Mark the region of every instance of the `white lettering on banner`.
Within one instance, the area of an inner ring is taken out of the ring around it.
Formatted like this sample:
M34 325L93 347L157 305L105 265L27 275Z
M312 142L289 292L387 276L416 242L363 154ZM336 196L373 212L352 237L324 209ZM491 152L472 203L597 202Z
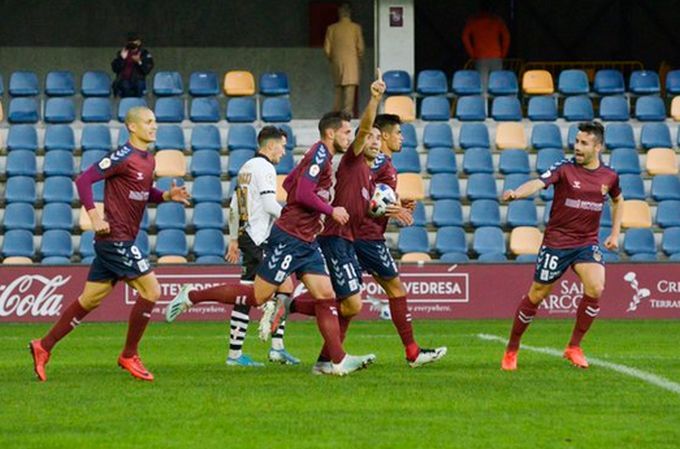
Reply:
M539 307L541 309L546 310L551 314L570 314L575 312L583 296L583 284L579 282L575 282L567 280L562 280L559 284L559 292L551 294L543 301Z
M657 290L662 293L680 293L680 281L674 281L662 280L657 283Z
M52 278L39 275L22 275L6 285L0 285L0 316L9 316L13 314L18 317L29 315L35 317L45 317L58 316L63 302L63 295L55 293L58 288L64 286L72 277L58 275ZM36 294L27 292L34 291L37 287L41 290Z
M650 302L652 308L680 308L680 300L661 300L651 299Z
M469 273L401 273L400 277L404 286L408 293L409 303L469 303ZM362 291L370 296L385 296L385 292L379 284L375 282L373 278L369 276L364 276L363 280Z

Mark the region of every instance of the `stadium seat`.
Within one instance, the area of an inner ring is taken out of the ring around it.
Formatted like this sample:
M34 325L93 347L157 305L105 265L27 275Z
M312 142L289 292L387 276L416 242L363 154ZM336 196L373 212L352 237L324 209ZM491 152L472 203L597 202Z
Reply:
M507 123L499 123L496 130L496 136L495 143L498 149L523 149L527 147L527 142L523 124L516 122L509 122Z
M629 84L629 91L635 95L639 95L660 94L660 83L658 74L656 72L647 70L637 70L630 73Z
M623 250L630 256L641 253L652 254L656 254L656 249L652 230L648 228L632 228L626 230L623 242Z
M619 70L613 69L601 69L596 72L593 87L594 91L599 95L617 95L625 93L625 88L623 76Z
M71 231L74 225L71 205L64 203L50 203L43 208L42 219L41 223L44 230L57 229Z
M536 207L532 199L525 199L521 200L516 200L509 203L507 213L507 225L512 228L523 226L529 226L534 227L538 226L538 219Z
M384 105L384 112L387 114L394 114L399 116L402 122L413 122L416 118L414 100L407 96L391 96L386 99Z
M117 142L115 146L116 148L126 144L128 142L129 138L129 133L127 129L127 127L123 126L118 130L118 137Z
M157 99L154 108L154 112L157 122L162 123L179 123L185 118L184 109L184 103L182 98L178 97L163 97Z
M147 107L146 99L142 98L132 97L126 98L121 98L118 108L118 112L117 117L119 122L124 122L128 110L134 107Z
M74 190L72 178L59 176L51 176L46 178L43 187L43 194L42 198L45 203L60 202L71 204L74 199Z
M448 87L446 75L442 70L422 70L417 74L416 88L416 92L422 95L444 95L448 92Z
M625 228L648 228L652 226L651 213L649 205L645 200L628 199L624 201L623 208L622 226ZM623 198L626 198L625 193Z
M518 98L514 96L501 96L493 98L491 114L492 118L497 121L520 121L522 118L521 106Z
M71 152L62 150L55 150L48 152L45 156L43 166L43 172L46 177L55 176L63 176L72 177L75 173L74 167L75 165L73 155Z
M412 124L408 123L402 123L401 128L403 140L403 146L408 147L412 147L414 148L418 146L418 141L416 133L415 128ZM436 126L439 124L427 124L426 128L431 125Z
M460 190L458 178L455 174L442 173L440 174L433 175L430 181L429 195L432 200L448 199L459 200L460 198ZM398 193L401 198L405 197L399 193L401 180L398 180Z
M577 124L573 124L568 127L567 142L568 148L573 150L577 133L578 133L578 126Z
M440 147L453 148L454 144L452 131L450 125L447 123L429 123L424 127L423 138L423 145L427 148Z
M419 174L407 173L397 175L397 194L401 199L414 200L423 200L425 196L424 186L422 178ZM457 185L457 178L456 183Z
M111 93L111 79L108 73L103 71L88 71L83 74L81 82L81 92L84 97L108 97Z
M599 111L600 118L605 121L628 121L630 118L628 100L623 96L609 96L601 99Z
M406 253L400 258L400 262L407 263L413 263L428 262L432 260L430 255L426 253L416 252L411 253Z
M222 230L225 225L223 210L220 204L209 202L198 203L194 208L193 219L193 224L196 229L217 229Z
M481 123L463 123L460 129L459 140L461 148L466 149L476 147L490 148L490 143L488 130L485 124Z
M190 166L190 172L193 177L206 175L217 176L221 176L221 162L219 153L211 150L200 150L193 153Z
M150 247L149 238L147 232L143 230L140 230L137 235L134 244L140 251L144 257L149 257L150 253Z
M480 95L482 92L481 78L479 72L475 70L457 70L452 77L452 90L457 96L476 95Z
M188 263L188 262L187 258L183 256L171 255L165 255L167 256L162 256L157 259L157 264L161 265L174 264L184 264Z
M32 259L28 257L18 256L14 256L12 257L7 257L3 259L2 264L9 265L28 265L33 264L33 263Z
M8 177L23 176L35 177L37 173L37 162L35 153L28 150L14 150L9 153L6 159L6 173Z
M9 94L14 97L25 96L36 96L40 94L39 87L38 78L35 72L29 71L16 71L11 74L9 84Z
M93 164L97 162L107 155L109 151L101 150L89 150L91 151L84 152L81 157L79 168L79 172L82 172L86 170Z
M529 98L527 117L533 121L554 121L558 118L556 98L550 96L537 96Z
M407 147L403 147L401 151L397 152L392 155L392 162L398 173L420 173L421 169L420 158L415 148Z
M229 150L242 149L249 149L254 151L258 148L255 128L251 125L232 125L229 129L227 140L227 146Z
M498 263L507 261L508 259L505 253L495 252L487 252L489 253L480 254L477 260L478 262L491 263Z
M563 95L587 95L589 92L589 83L587 75L584 70L570 69L561 71L558 80L558 91Z
M420 118L425 121L448 121L450 117L450 105L446 96L440 95L442 96L430 96L423 99L421 103Z
M105 182L104 181L100 181L93 184L93 197L95 202L103 202L105 186Z
M189 94L194 97L215 96L219 94L219 87L216 73L211 71L199 71L191 73L189 81Z
M165 96L175 96L182 95L184 92L182 78L179 72L169 71L161 71L155 73L153 80L153 94L160 97Z
M666 73L665 84L665 93L667 96L680 94L680 70L672 70Z
M227 107L226 118L228 122L238 123L249 122L253 122L257 119L256 112L256 105L254 97L245 97L243 98L233 98L229 100ZM195 102L201 99L194 99Z
M646 159L646 171L651 175L678 175L678 160L675 152L670 148L652 148L647 152Z
M517 263L530 263L534 264L535 263L537 258L537 254L521 254L516 256L515 261Z
M81 259L86 259L94 256L94 231L91 230L83 232L80 236L78 247L78 252L80 255Z
M51 96L71 96L75 95L75 82L73 73L68 71L51 71L46 75L45 90L46 95Z
M496 200L481 199L479 200L472 201L470 211L470 222L472 226L476 228L484 226L494 226L501 227L501 222L499 205Z
M480 255L488 253L497 253L504 254L506 250L505 247L505 243L503 234L500 228L496 227L481 227L476 229L475 230L473 236L473 248L474 252Z
M612 151L609 163L609 166L620 174L631 174L640 175L641 171L638 154L636 150L631 148L617 148Z
M85 98L82 105L81 118L82 121L87 123L94 122L107 122L111 120L112 114L111 101L107 98Z
M663 99L657 96L642 96L637 99L635 105L635 117L640 121L664 121L666 117L665 105Z
M193 251L197 257L208 256L212 256L223 257L226 251L223 232L221 230L213 229L201 229L196 232L193 247Z
M156 180L155 187L161 190L165 191L170 189L173 181L179 186L185 185L184 180L181 178L165 177L161 177Z
M680 227L675 227L664 229L661 245L662 250L668 255L675 255L680 254Z
M611 209L609 201L604 201L603 206L602 212L600 220L600 226L604 226L611 227L612 225Z
M402 253L417 252L421 252L425 253L429 252L428 234L424 227L406 227L399 230L397 249Z
M461 121L484 121L486 118L486 110L484 98L482 96L473 95L457 98L455 117Z
M434 206L432 218L432 222L436 227L453 226L463 226L463 216L460 201L446 199L444 200L439 200L434 202Z
M54 150L59 150L71 152L75 151L75 138L73 130L69 125L50 125L46 127L44 148L46 152Z
M463 159L463 170L466 174L483 173L493 173L494 171L491 151L487 148L469 148L465 153Z
M263 121L268 123L277 122L290 122L292 119L292 112L290 99L285 97L277 97L273 98L265 98L262 104L261 117Z
M147 231L148 231L150 224L150 219L148 211L148 208L145 208L144 212L142 216L142 219L140 223L140 229Z
M223 85L223 89L226 96L250 96L255 95L256 91L255 86L255 80L251 72L238 70L236 71L230 71L225 74Z
M33 232L36 227L36 213L33 205L26 203L11 203L6 206L4 212L4 217L3 226L5 231L20 229L27 230Z
M388 70L383 75L383 80L386 85L386 95L394 95L409 94L413 91L412 87L411 78L408 72L401 70Z
M607 124L604 135L605 145L608 149L623 148L636 148L636 146L632 128L630 124L626 123L613 123L611 124Z
M511 253L517 255L538 254L543 239L543 235L537 227L523 226L513 228L510 234L510 240L509 245Z
M4 80L1 74L0 75L0 98L4 93Z
M412 213L413 221L412 226L416 226L423 227L427 226L427 219L426 214L425 207L422 201L415 201L415 208ZM398 226L402 227L401 223L397 222Z
M160 230L157 235L155 252L160 257L170 255L178 255L186 257L188 254L188 250L187 243L185 238L184 231L175 229Z
M530 171L528 154L525 150L517 149L509 149L501 152L499 163L499 172L505 174L520 173L524 173L528 174Z
M190 144L192 151L205 150L212 150L218 152L221 150L221 140L218 128L213 125L199 125L192 128ZM236 125L229 128L233 130Z
M31 125L15 125L9 127L9 130L6 143L8 151L19 150L28 150L34 152L37 150L38 144L38 140L36 128Z
M586 95L579 95L566 98L563 107L563 118L567 121L592 121L594 117L593 105L590 98Z
M648 149L657 147L666 148L673 148L669 127L664 123L647 123L642 126L640 142L643 149Z
M452 253L443 253L439 258L440 263L464 263L469 262L470 259L466 253L450 252Z
M515 173L517 174L510 174L505 176L502 191L510 190L514 190L526 182L530 180L529 174ZM534 195L531 195L530 198L534 198Z
M522 79L522 90L524 94L533 95L550 95L554 93L554 86L552 76L547 70L529 70L524 72Z
M170 150L159 151L155 156L155 160L156 164L155 171L156 176L163 177L183 177L186 173L186 160L181 150L174 150L170 149Z
M168 202L166 203L162 203L157 206L155 224L159 230L174 229L184 230L186 225L186 212L183 204L175 202Z
M197 203L206 202L213 202L220 203L222 202L223 194L220 178L213 176L203 176L195 178L191 191L193 200Z
M536 172L540 175L551 167L555 163L560 161L565 158L565 154L561 148L545 148L538 152L536 160Z
M480 173L472 174L468 179L466 195L471 202L479 199L489 199L498 200L498 194L494 177L490 174Z
M20 124L35 123L40 120L40 115L38 107L38 101L32 97L19 97L11 99L8 111L7 119L10 124Z
M286 95L290 94L289 83L287 74L284 72L266 72L261 74L260 79L260 94L268 96Z
M519 90L517 77L514 72L507 70L497 70L490 72L488 82L487 90L490 95L495 96L507 95L511 96L515 96L518 94Z
M460 253L465 254L467 251L466 237L463 228L455 226L449 226L438 229L435 239L435 249L439 254L452 253Z
M251 159L255 154L255 152L250 150L244 149L239 149L230 151L228 161L228 166L227 171L230 177L237 176L238 172L244 163Z
M191 100L190 113L190 119L192 122L203 123L217 123L220 119L220 109L218 101L215 97L208 97L204 98L194 98Z
M25 257L32 258L34 254L33 232L26 230L12 230L5 233L2 246L2 253L3 257Z
M676 175L658 175L653 177L651 187L651 196L655 201L674 200L680 200L680 178Z
M45 106L44 118L47 123L71 123L76 119L75 106L72 98L49 98L46 103Z
M427 166L427 170L429 174L446 173L456 173L457 170L456 165L456 159L454 151L449 147L436 147L430 149L428 153Z
M644 190L644 186L643 181L640 175L630 174L624 174L619 177L620 181L620 185L623 195L625 199L636 200L645 200L646 198Z
M156 150L174 149L183 151L185 148L184 134L182 128L178 125L162 125L158 127L155 145Z
M667 200L658 203L655 223L662 228L664 228L680 226L680 201Z

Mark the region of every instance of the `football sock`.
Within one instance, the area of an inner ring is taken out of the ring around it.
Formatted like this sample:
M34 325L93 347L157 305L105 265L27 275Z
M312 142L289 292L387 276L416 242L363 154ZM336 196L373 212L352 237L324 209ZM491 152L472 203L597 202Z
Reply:
M600 309L597 299L584 294L583 298L580 303L576 315L576 321L569 345L570 346L580 346L582 339L599 313Z
M249 316L250 306L246 305L235 305L231 313L230 322L230 331L229 350L228 357L232 359L238 359L242 354L242 349L246 335L249 323Z
M507 347L507 351L518 351L521 337L532 321L537 312L538 304L533 304L529 299L528 295L524 295L521 300L516 311L509 341Z
M278 350L284 350L284 344L283 340L285 331L285 319L280 324L276 331L272 336L271 349Z
M82 319L90 312L82 307L78 299L75 299L64 311L56 323L55 323L46 336L41 339L41 344L44 349L49 352L56 344L59 341L79 325Z
M338 321L340 336L340 341L344 344L345 339L348 328L352 317L345 317L340 314L338 316ZM328 347L325 343L322 348L321 352L317 360L320 361L330 361L330 356Z
M314 299L310 296L304 295L305 296L295 298L291 303L289 313L297 313L309 316L316 316L316 310L315 305L318 301Z
M127 336L125 346L121 356L128 358L136 355L138 350L138 344L141 339L144 332L150 319L153 308L155 303L139 296L130 313Z
M246 285L238 283L236 284L225 284L202 290L192 290L188 295L190 301L194 304L202 302L214 301L226 304L237 304L253 306L257 306L254 296L254 289L252 285Z
M340 338L340 330L338 320L338 314L337 309L333 300L316 300L315 304L317 325L328 349L329 358L335 363L339 363L344 359L345 355Z
M405 296L399 296L401 297L389 298L389 307L392 321L401 339L406 351L406 355L407 359L413 361L418 355L420 348L415 342L413 335L412 320L412 316L408 311L407 300Z

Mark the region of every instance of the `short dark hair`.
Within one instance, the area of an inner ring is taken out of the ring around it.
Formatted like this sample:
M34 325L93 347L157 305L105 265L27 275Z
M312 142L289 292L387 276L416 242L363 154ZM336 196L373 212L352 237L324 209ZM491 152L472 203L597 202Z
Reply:
M257 138L258 144L261 148L264 146L267 140L274 139L279 139L287 137L287 133L282 129L275 126L268 125L262 128L258 134Z
M379 114L376 118L374 122L374 127L378 128L381 132L384 131L390 131L393 127L397 125L401 125L401 120L399 116L395 114Z
M139 33L137 32L128 32L126 36L128 42L137 41L137 40L141 40L141 37Z
M578 124L578 131L593 135L595 138L597 143L602 144L604 140L604 126L600 122L596 121L592 121L588 122L582 122Z
M321 136L323 136L326 130L330 128L334 130L338 129L342 126L342 122L345 121L350 122L352 118L350 114L346 112L342 111L337 111L335 112L331 112L324 114L319 122L318 127Z

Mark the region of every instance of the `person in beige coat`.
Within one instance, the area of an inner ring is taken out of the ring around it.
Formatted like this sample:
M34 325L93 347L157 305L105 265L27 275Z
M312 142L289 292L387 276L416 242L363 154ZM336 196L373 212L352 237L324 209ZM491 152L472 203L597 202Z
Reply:
M327 28L324 45L324 51L331 64L331 69L335 87L335 93L333 110L338 111L342 110L353 115L356 90L359 84L359 72L360 60L363 56L364 50L364 43L361 26L351 21L351 10L349 4L345 3L338 8L339 21Z

